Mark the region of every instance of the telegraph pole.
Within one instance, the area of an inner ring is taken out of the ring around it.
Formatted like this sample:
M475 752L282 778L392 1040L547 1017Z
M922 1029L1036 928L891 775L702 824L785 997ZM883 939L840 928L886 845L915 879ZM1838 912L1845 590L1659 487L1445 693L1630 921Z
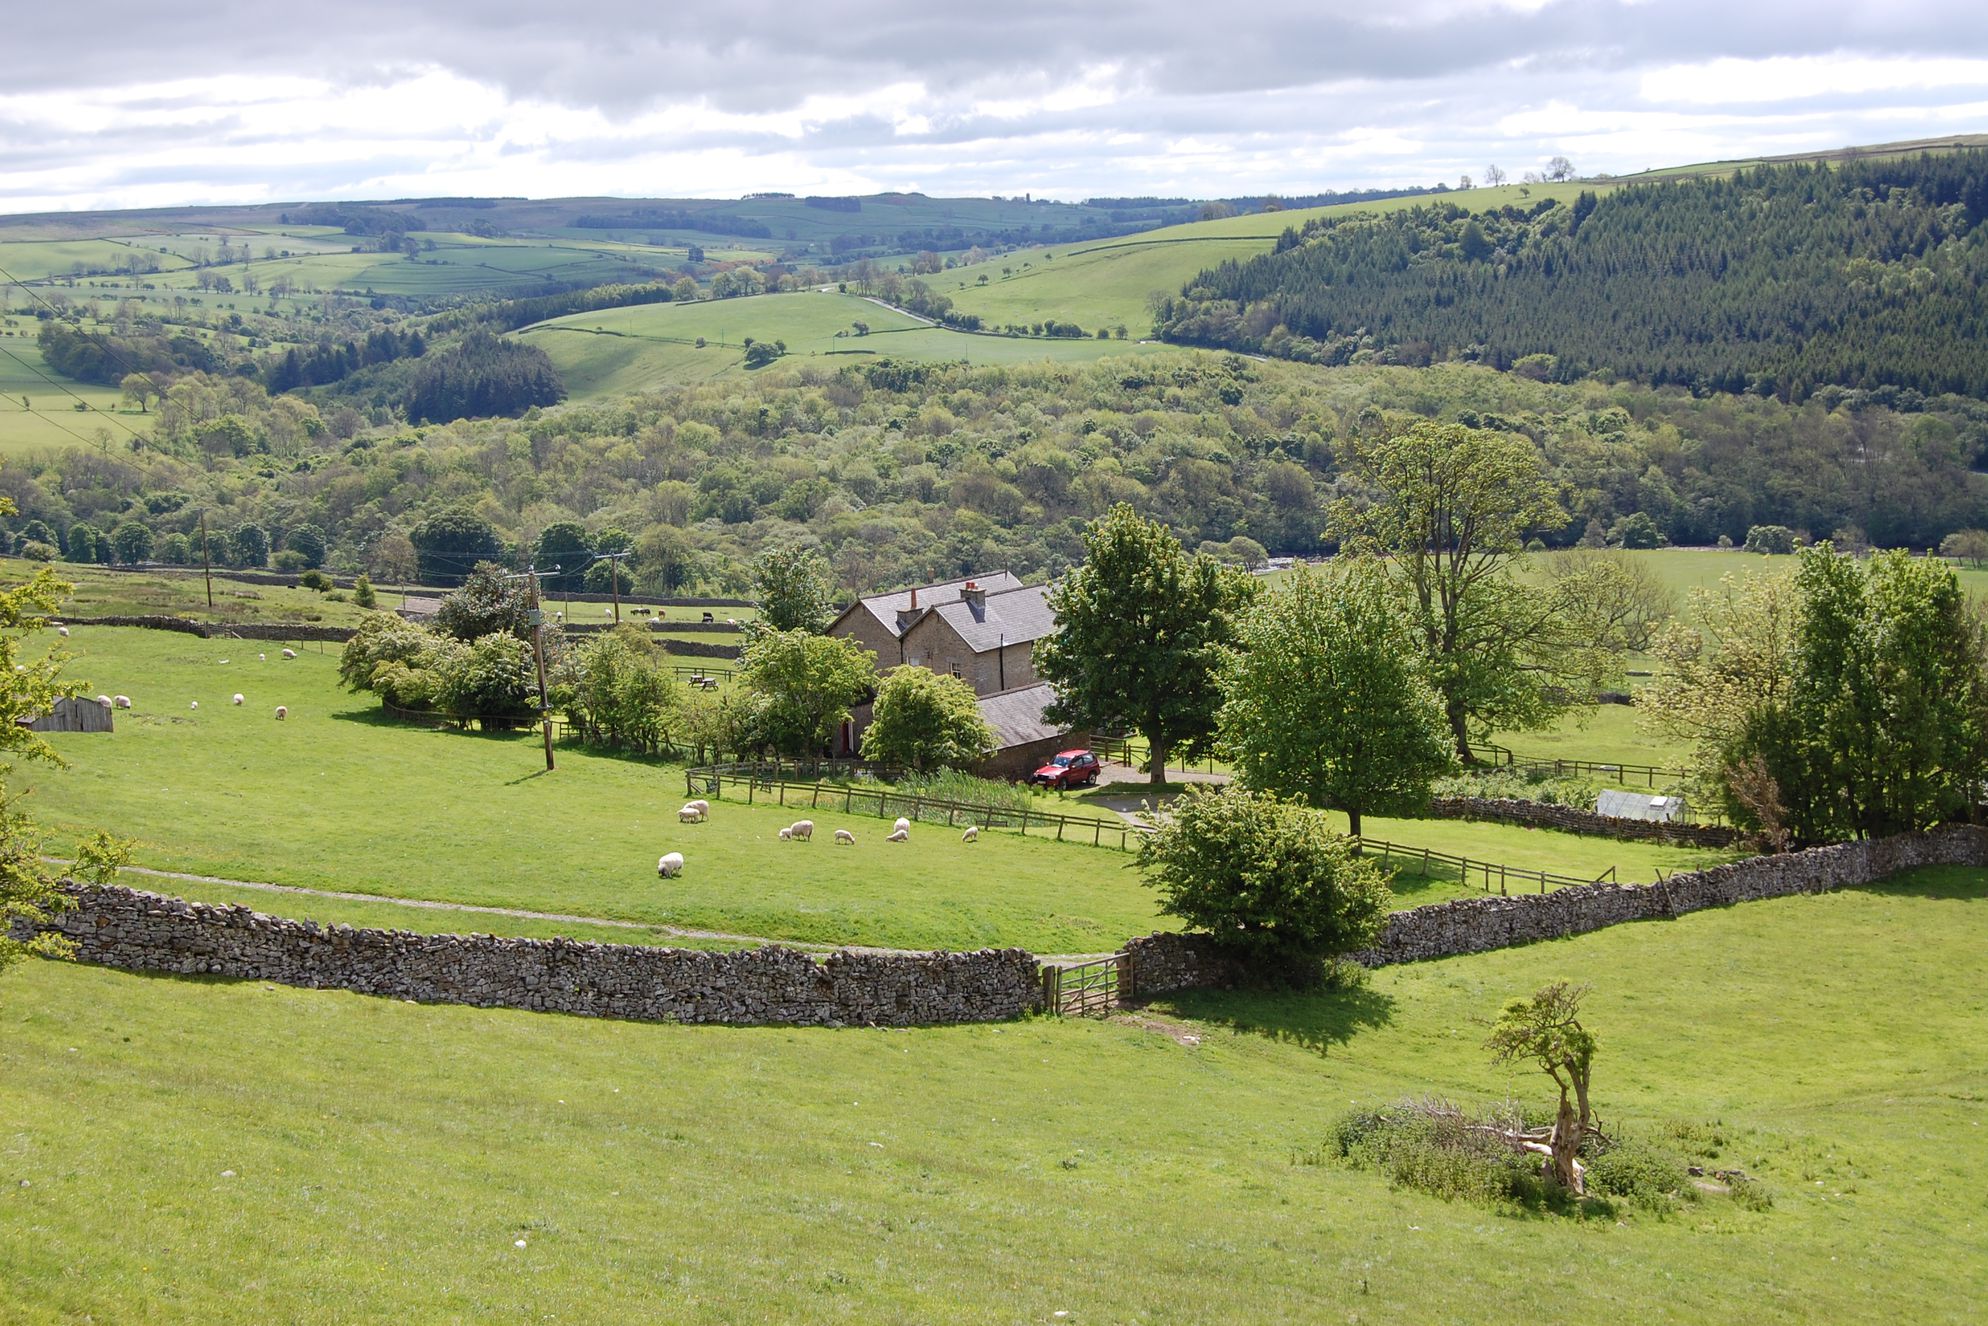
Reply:
M616 625L620 624L620 616L618 583L621 572L620 563L630 555L626 550L621 552L595 554L595 560L606 560L610 562L610 582L613 605L613 618Z
M533 567L525 572L504 579L525 579L528 583L528 606L527 623L531 626L546 770L553 771L555 767L550 711L548 699L543 641L544 623L538 588L539 569ZM550 568L555 574L559 567Z
M206 587L207 605L211 612L214 606L211 579L211 562L209 551L206 511L201 511L201 532L203 555L203 571Z

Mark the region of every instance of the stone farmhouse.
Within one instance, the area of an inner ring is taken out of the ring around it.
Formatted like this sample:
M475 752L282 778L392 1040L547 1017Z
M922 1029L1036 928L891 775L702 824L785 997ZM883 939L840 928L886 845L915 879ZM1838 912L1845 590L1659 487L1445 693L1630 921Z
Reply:
M828 634L852 638L876 653L880 671L902 665L920 666L965 680L980 698L981 713L995 732L998 751L979 771L990 777L1022 778L1060 749L1088 742L1087 733L1069 731L1044 719L1043 711L1052 698L1051 688L1039 680L1032 662L1033 643L1055 631L1056 620L1047 603L1047 585L1027 585L1005 571L862 597L831 624ZM837 755L856 755L871 713L868 703L857 707L837 739Z

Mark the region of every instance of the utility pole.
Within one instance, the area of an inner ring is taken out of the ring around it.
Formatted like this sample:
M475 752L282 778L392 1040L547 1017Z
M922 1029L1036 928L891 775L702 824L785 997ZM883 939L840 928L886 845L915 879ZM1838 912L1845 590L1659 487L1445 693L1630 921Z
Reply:
M527 621L533 632L533 645L546 769L551 772L555 767L550 712L548 699L543 641L544 623L538 588L539 569L533 567L522 574L504 577L506 579L526 579L529 594ZM560 569L556 566L550 569L555 573Z
M620 625L620 616L618 583L621 572L620 563L630 555L626 550L621 552L595 554L595 560L606 560L610 562L610 582L613 605L613 619L616 625Z
M203 571L206 587L207 605L211 612L214 606L211 579L211 562L209 551L206 511L202 510L201 515L201 532L203 555Z

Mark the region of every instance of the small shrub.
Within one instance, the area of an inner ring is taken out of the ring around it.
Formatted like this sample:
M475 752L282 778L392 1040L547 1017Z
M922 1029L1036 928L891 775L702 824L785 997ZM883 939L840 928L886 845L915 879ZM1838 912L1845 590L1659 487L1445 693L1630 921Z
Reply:
M270 565L279 572L290 573L307 570L308 563L303 554L290 549L285 549L275 553L270 560Z
M327 592L334 588L335 583L321 571L310 569L303 572L299 579L299 584L303 587L321 593ZM278 554L279 559L285 554Z
M1330 1153L1351 1167L1382 1173L1393 1185L1410 1188L1449 1200L1463 1200L1489 1205L1509 1202L1534 1209L1555 1204L1560 1198L1543 1177L1539 1158L1509 1146L1480 1122L1441 1102L1405 1102L1389 1111L1349 1113L1336 1123L1329 1142Z
M1439 780L1432 787L1432 795L1438 797L1516 800L1588 810L1593 810L1599 788L1596 784L1582 780L1555 776L1544 771L1498 768L1481 772L1463 773Z
M375 592L368 576L361 574L356 578L352 593L352 602L359 607L369 609L375 608L377 603Z
M42 562L54 562L60 555L59 550L49 543L31 540L21 545L17 551L19 555L27 559Z
M1662 1207L1674 1201L1688 1199L1695 1194L1688 1184L1684 1162L1671 1152L1644 1142L1621 1139L1586 1158L1586 1182L1591 1190L1604 1195L1623 1198L1643 1207Z
M1735 1175L1728 1179L1730 1198L1748 1211L1763 1212L1773 1209L1773 1199L1771 1192L1760 1180L1744 1175Z

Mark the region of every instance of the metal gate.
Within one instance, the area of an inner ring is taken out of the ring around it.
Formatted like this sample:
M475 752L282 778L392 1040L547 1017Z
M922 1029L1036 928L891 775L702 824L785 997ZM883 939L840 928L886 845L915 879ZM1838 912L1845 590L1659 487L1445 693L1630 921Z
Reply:
M1129 993L1129 955L1121 953L1064 966L1044 966L1042 973L1045 1009L1059 1015L1104 1015L1119 1007L1124 996Z

